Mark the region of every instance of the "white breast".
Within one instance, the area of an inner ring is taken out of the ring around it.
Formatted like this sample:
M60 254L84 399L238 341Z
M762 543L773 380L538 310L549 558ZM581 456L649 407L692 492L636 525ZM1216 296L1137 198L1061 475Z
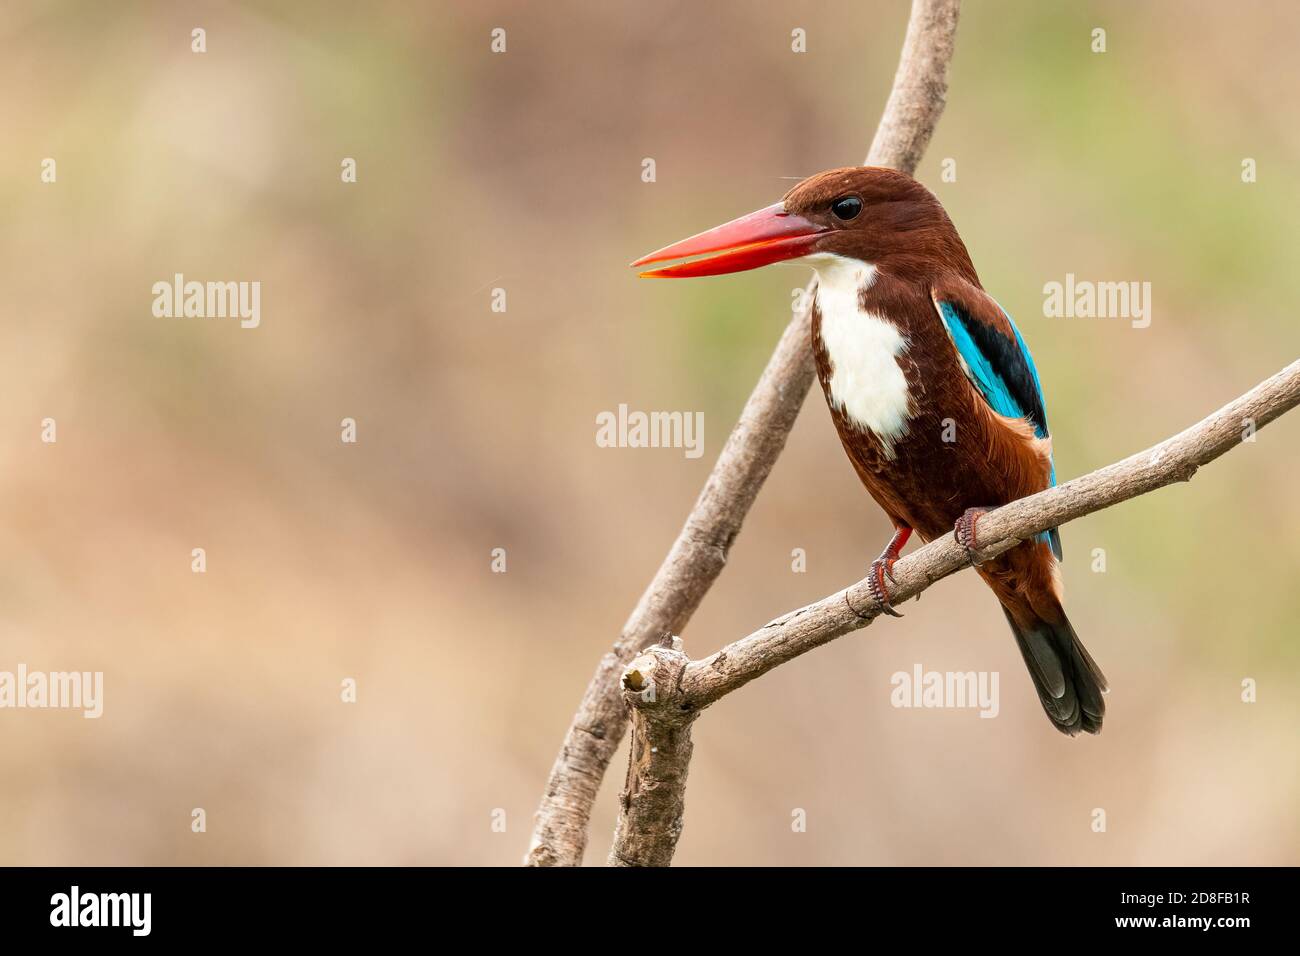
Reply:
M896 359L908 349L908 343L896 325L884 317L861 309L859 292L874 280L875 268L858 260L829 254L817 254L806 258L818 273L817 303L821 316L820 337L830 359L831 371L828 387L830 402L853 424L876 435L888 458L894 458L894 444L906 435L911 411L907 380Z

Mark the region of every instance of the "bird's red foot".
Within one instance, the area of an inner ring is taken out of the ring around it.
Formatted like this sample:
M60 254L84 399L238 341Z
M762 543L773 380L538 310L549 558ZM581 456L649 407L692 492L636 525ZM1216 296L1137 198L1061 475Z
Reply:
M964 548L972 564L978 564L977 555L976 522L990 509L984 508L969 508L957 520L954 527L954 537L958 544Z
M872 563L868 576L868 587L873 598L883 613L896 617L904 616L894 610L890 601L886 580L895 584L891 569L899 558L901 550L913 532L910 527L898 528L891 540L879 557Z

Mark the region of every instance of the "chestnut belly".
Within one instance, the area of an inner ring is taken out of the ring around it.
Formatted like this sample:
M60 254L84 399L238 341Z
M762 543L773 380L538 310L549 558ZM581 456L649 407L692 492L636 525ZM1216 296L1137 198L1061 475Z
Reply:
M1050 466L1043 443L1036 441L1026 423L1011 420L971 404L954 403L950 408L923 410L909 418L904 435L884 441L831 404L832 415L843 445L864 486L895 524L911 527L925 540L931 540L951 531L954 523L968 508L994 507L1047 488L1050 482Z

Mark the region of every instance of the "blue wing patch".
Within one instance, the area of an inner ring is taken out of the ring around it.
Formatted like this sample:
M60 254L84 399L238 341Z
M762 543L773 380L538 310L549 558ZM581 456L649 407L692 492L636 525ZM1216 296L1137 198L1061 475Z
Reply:
M1039 377L1031 354L1010 315L1001 310L1015 338L1009 340L1000 330L968 317L952 302L938 302L941 318L963 362L969 378L992 409L1003 416L1030 420L1037 438L1049 438L1046 410ZM1048 542L1058 559L1062 558L1059 531L1054 528L1040 534L1039 539ZM1053 457L1050 461L1050 482L1053 487L1057 483Z

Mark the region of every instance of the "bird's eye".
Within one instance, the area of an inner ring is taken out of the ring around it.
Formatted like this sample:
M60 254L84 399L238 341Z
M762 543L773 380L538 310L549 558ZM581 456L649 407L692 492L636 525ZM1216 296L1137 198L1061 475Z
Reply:
M843 196L832 203L831 210L835 217L843 221L850 221L857 217L862 210L863 202L858 196Z

